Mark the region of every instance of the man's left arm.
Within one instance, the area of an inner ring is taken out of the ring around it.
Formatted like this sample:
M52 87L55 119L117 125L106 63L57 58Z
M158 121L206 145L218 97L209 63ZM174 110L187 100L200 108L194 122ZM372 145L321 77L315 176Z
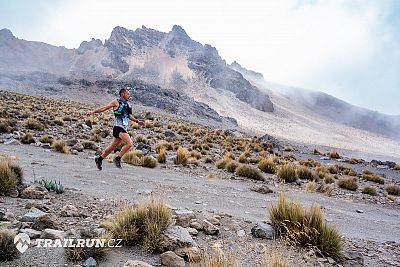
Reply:
M145 125L144 124L144 122L135 118L132 114L129 114L129 119L134 122L140 125L141 126Z

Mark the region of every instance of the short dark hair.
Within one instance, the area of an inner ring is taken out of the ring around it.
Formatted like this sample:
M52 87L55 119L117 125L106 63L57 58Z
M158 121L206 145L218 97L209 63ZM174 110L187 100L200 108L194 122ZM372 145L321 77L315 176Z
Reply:
M129 89L127 88L121 88L119 91L119 96L123 95L121 94L124 93L125 91L129 91Z

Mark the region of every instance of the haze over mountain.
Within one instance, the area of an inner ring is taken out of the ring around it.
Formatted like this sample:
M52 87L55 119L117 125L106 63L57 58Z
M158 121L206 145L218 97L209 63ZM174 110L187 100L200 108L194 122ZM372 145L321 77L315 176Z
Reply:
M54 89L54 94L60 92L67 94L70 89L78 84L93 88L114 88L118 85L127 84L140 85L144 93L150 86L153 91L151 98L163 98L162 91L174 96L179 102L170 102L169 107L191 101L197 105L186 105L186 110L203 109L212 120L220 116L234 118L241 127L261 135L266 133L289 140L311 144L319 144L359 150L365 149L366 139L371 145L367 150L382 154L388 147L396 147L400 138L400 116L391 116L357 107L324 93L295 88L291 88L265 81L262 74L247 70L235 62L229 65L219 56L217 49L208 44L203 45L191 39L182 27L175 25L170 32L166 33L144 27L134 30L115 27L110 36L104 43L98 39L82 42L79 48L73 49L18 39L7 29L0 30L0 86L6 89L24 88L28 83L31 88L44 88L48 91ZM137 99L142 104L165 108L160 102L149 101L149 96Z

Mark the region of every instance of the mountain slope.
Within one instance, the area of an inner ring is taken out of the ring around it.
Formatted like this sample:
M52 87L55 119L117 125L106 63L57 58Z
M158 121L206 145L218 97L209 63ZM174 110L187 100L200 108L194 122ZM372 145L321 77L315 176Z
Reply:
M273 112L273 105L269 99L268 95L249 83L241 74L229 68L219 55L217 50L209 45L203 45L192 40L181 27L175 25L170 33L165 33L143 27L134 31L119 27L114 28L109 39L104 42L104 46L100 40L93 40L89 42L83 42L78 49L68 49L61 47L57 47L37 42L31 42L15 38L9 30L5 29L0 31L0 71L4 73L17 72L42 72L89 79L109 78L126 81L135 80L141 80L151 84L156 84L164 88L172 88L183 92L186 87L194 83L201 85L233 92L238 99L261 111Z
M295 105L305 107L316 116L322 116L328 120L348 126L397 139L400 139L400 116L387 115L374 111L352 105L344 101L323 92L312 91L303 89L284 86L266 81L262 74L244 68L239 64L235 62L228 66L241 73L246 79L250 81L259 88L263 89L268 92L273 91L290 101L289 105Z

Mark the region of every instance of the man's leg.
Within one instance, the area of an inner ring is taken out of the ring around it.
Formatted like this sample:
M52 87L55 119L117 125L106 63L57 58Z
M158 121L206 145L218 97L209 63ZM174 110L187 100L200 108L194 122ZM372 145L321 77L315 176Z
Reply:
M116 138L114 136L109 146L103 151L102 152L101 154L102 158L106 158L119 144L122 140L120 138Z
M121 132L119 133L119 137L124 143L124 145L119 153L119 154L114 160L115 165L119 168L121 168L121 162L120 162L122 157L133 145L133 143L128 133Z
M99 170L102 170L102 160L108 156L118 145L122 140L120 138L116 138L114 137L111 142L109 146L101 153L100 157L95 158L96 165Z

